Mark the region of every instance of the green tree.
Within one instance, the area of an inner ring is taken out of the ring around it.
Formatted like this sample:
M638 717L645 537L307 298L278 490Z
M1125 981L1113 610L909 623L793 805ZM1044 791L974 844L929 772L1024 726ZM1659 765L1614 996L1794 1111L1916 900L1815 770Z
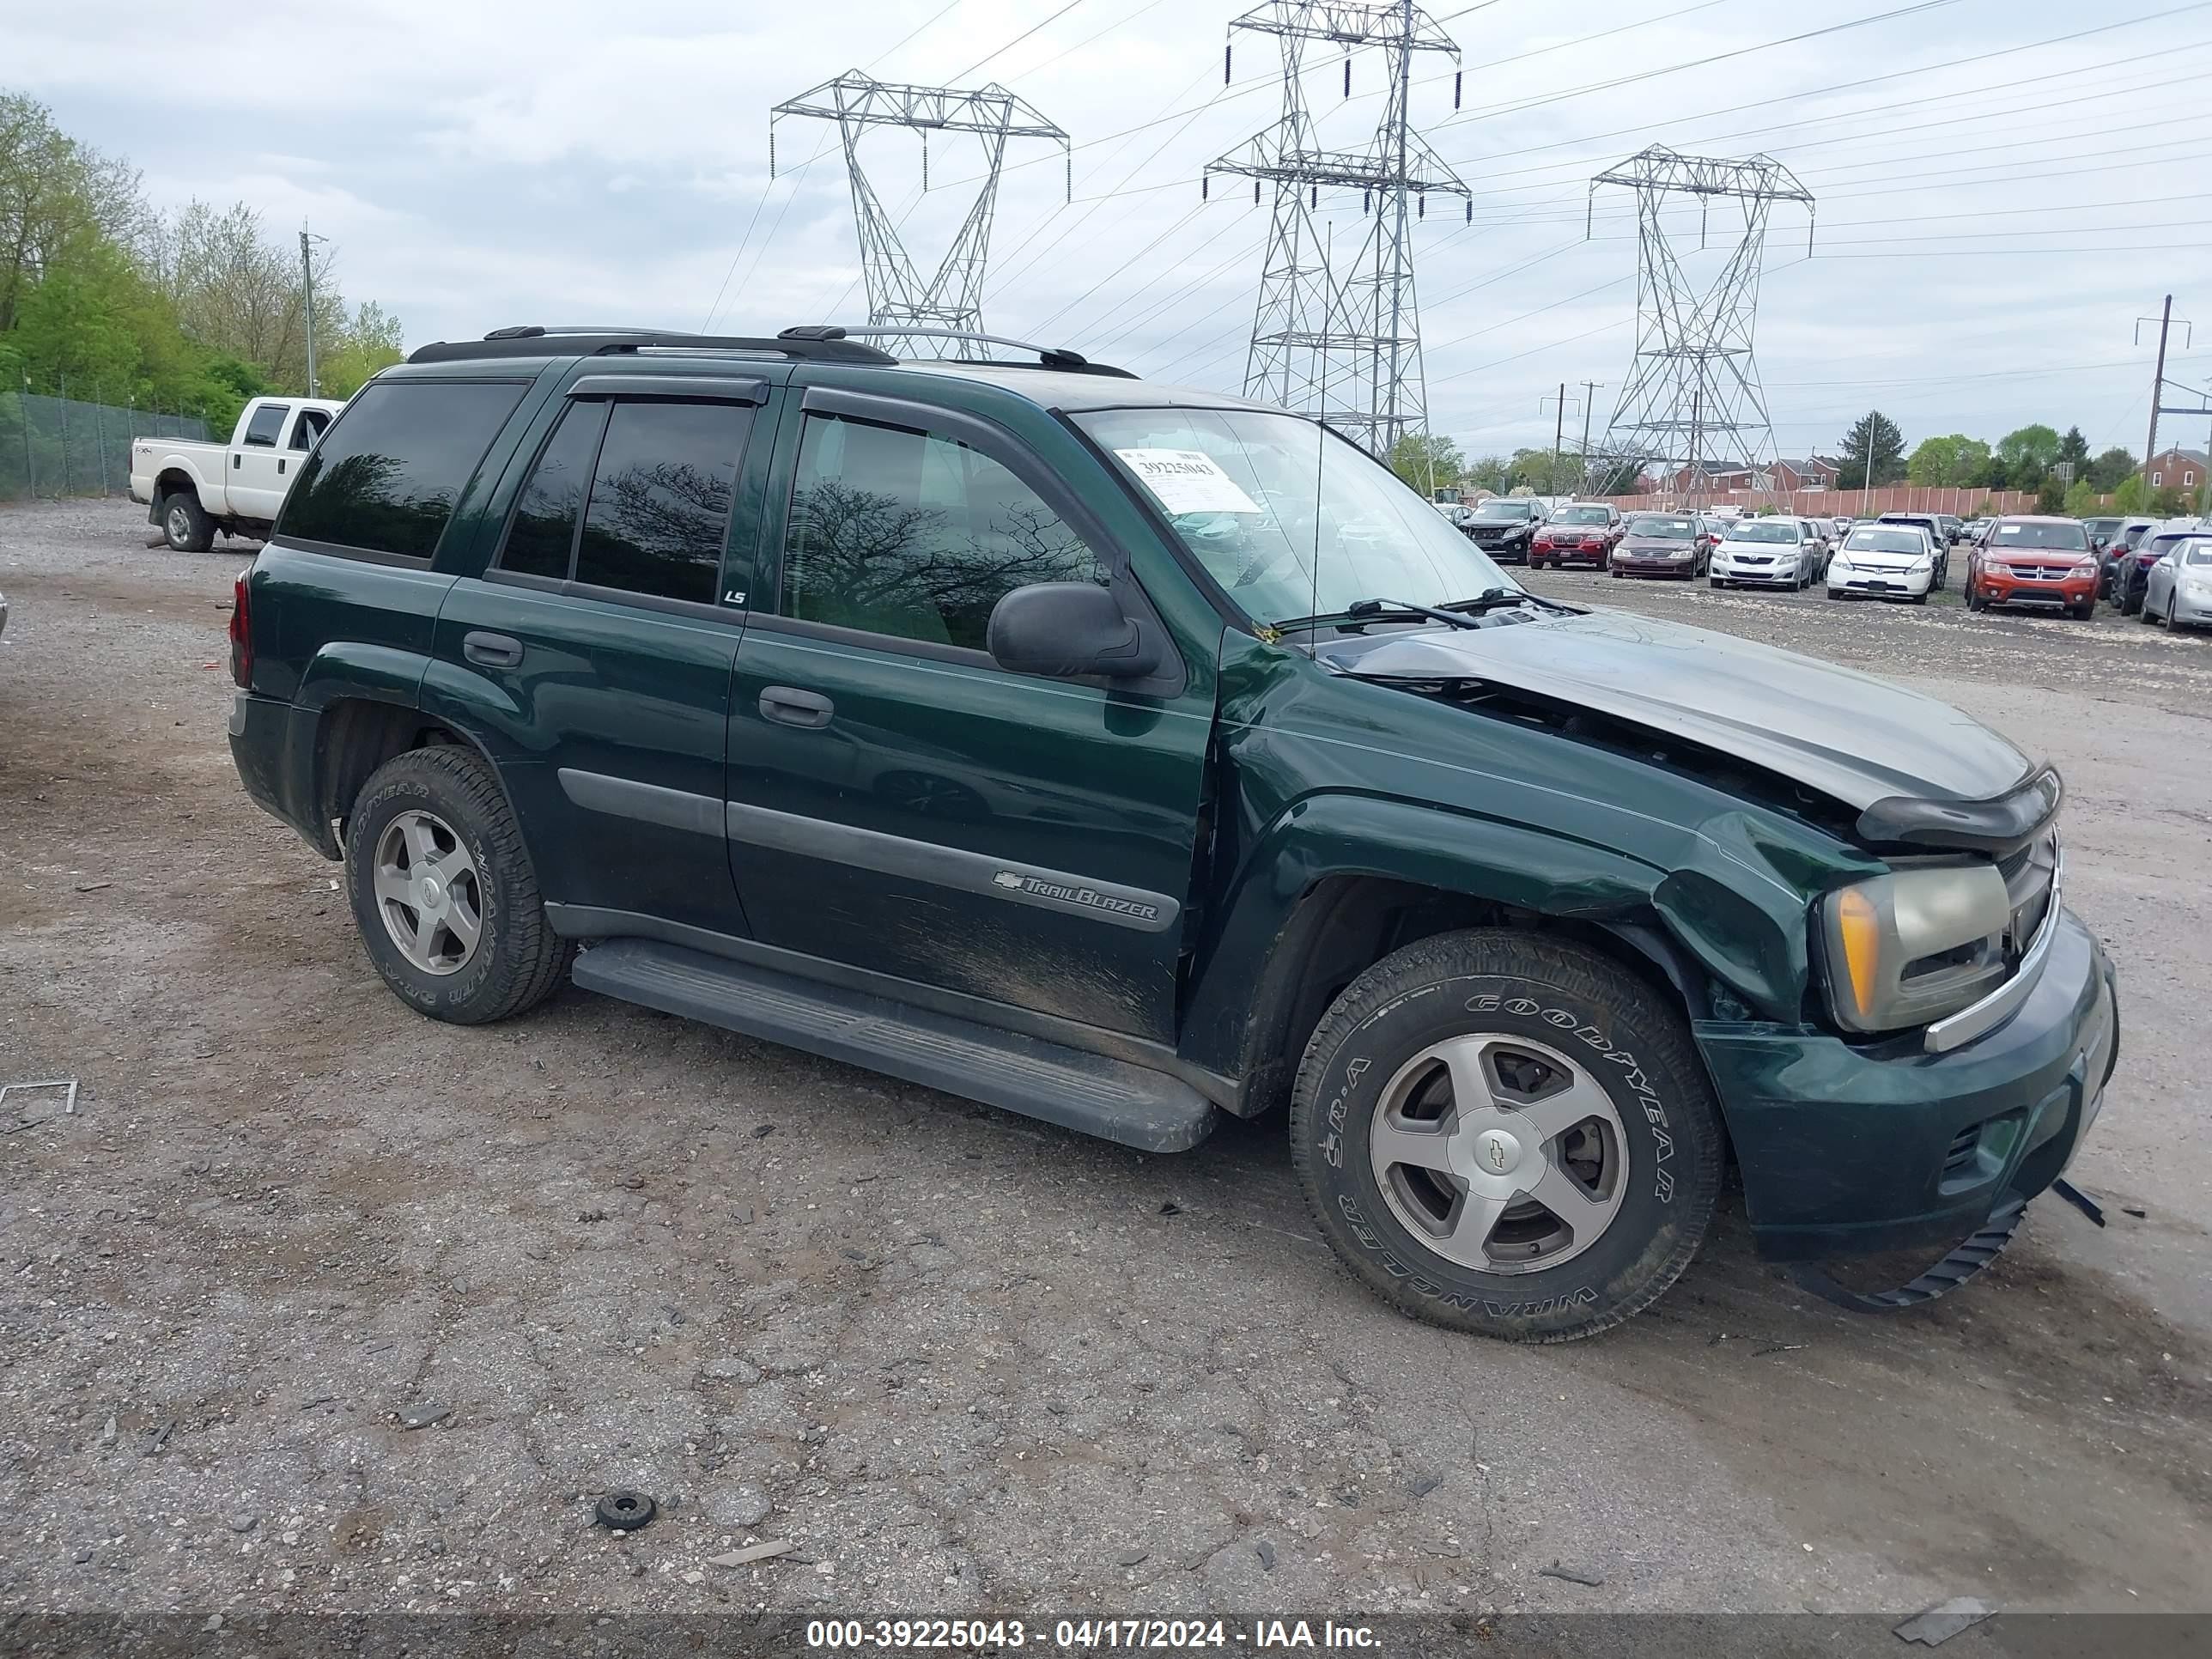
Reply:
M2112 493L2113 507L2118 512L2127 514L2136 514L2143 512L2146 490L2142 473L2136 470L2123 478Z
M2087 463L2087 476L2094 489L2100 494L2108 494L2118 489L2124 478L2136 469L2136 460L2130 452L2122 447L2112 447L2100 453Z
M1898 483L1905 477L1903 434L1896 423L1878 411L1871 411L1852 425L1843 441L1839 457L1838 488L1850 489Z
M2068 516L2077 518L2090 516L2096 512L2100 493L2085 477L2077 479L2066 492L2061 510Z
M2058 460L2063 440L2055 429L2046 425L2033 424L2015 430L1997 441L1996 454L2003 462L2014 488L2036 488L2045 473Z
M1907 463L1906 477L1912 484L1930 487L1946 487L1968 484L1978 477L1987 464L1990 451L1985 442L1955 433L1946 436L1927 438L1915 447Z
M2088 443L2078 426L2070 426L2061 439L2057 457L2058 462L2074 465L2078 477L2080 470L2088 460Z
M136 173L126 164L76 143L56 128L48 107L24 95L0 91L0 335L14 329L24 299L57 260L99 240L128 245L142 232L146 220Z
M1512 487L1512 464L1508 458L1494 455L1478 458L1467 466L1463 479L1463 483L1498 494L1503 494Z
M378 372L404 360L404 353L398 320L374 302L364 302L337 329L331 346L318 349L317 378L321 394L328 398L348 398Z
M1555 465L1553 453L1548 447L1516 449L1510 462L1514 487L1525 487L1540 495L1561 495L1575 488L1579 476L1580 458L1561 453Z
M2056 476L2045 476L2037 493L2036 509L2040 514L2057 514L2063 510L2064 501L2064 490Z
M1390 448L1390 465L1400 478L1426 496L1435 489L1452 488L1460 484L1466 470L1466 459L1455 441L1437 434L1410 432L1399 437Z

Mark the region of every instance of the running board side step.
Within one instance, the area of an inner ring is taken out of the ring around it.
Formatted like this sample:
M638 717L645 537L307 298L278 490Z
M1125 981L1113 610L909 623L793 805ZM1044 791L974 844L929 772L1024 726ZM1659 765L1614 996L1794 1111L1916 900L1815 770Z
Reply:
M580 953L572 971L574 982L585 989L852 1064L1151 1152L1182 1152L1200 1142L1214 1127L1218 1109L1189 1085L1159 1071L857 992L784 975L664 943L631 939L608 940Z

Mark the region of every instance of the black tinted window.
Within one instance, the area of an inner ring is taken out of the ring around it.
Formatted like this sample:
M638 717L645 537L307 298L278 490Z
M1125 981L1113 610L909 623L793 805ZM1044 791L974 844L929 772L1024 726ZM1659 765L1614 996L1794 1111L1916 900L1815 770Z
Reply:
M781 609L786 616L934 643L984 650L990 612L1006 592L1032 583L1106 580L1094 553L1041 499L1003 465L956 441L912 431L837 418L810 416L803 436L782 567Z
M752 414L748 406L714 404L630 403L613 406L602 443L575 568L574 580L647 595L711 604L714 601L738 460Z
M606 404L598 403L571 403L537 462L516 505L498 561L503 569L557 580L568 579L575 531L591 483L593 463L606 419Z
M358 395L304 465L286 501L277 531L283 536L410 557L429 558L467 479L526 390L520 384L401 381L368 386Z
M275 447L289 410L289 404L264 404L252 416L243 441L246 446Z
M317 439L328 425L330 416L321 411L310 410L303 412L294 429L289 446L292 450L305 452L312 449Z

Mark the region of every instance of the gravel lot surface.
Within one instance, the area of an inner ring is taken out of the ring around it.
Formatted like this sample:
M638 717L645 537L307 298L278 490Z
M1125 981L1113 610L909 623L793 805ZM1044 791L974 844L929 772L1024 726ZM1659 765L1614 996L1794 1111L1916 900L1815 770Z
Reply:
M525 1020L476 1030L423 1021L383 991L359 949L331 866L244 799L227 756L224 623L240 555L146 549L139 509L99 501L0 510L0 1081L77 1079L74 1115L40 1098L1 1109L0 1608L1020 1611L1024 1608L1911 1609L1966 1593L2014 1607L2204 1608L2212 1487L2212 1170L2199 1079L2212 993L2212 911L2202 881L2212 828L2212 644L2109 617L2084 624L1545 574L1543 589L1691 619L1919 681L2057 760L2069 780L2070 899L2120 962L2124 1042L2107 1107L2075 1176L2107 1206L2106 1230L2047 1197L1997 1267L1948 1301L1888 1320L1839 1314L1753 1258L1733 1200L1700 1261L1656 1310L1596 1342L1524 1351L1401 1320L1358 1291L1307 1225L1278 1123L1235 1124L1190 1154L1158 1159L568 988ZM656 1494L659 1520L626 1536L592 1525L595 1499L620 1486ZM716 1559L770 1540L790 1552L732 1565Z

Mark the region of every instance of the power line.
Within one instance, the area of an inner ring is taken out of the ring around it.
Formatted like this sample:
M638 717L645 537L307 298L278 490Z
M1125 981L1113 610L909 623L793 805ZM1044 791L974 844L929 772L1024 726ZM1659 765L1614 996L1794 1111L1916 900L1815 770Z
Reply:
M987 64L1041 31L1083 3L1083 0L1069 0L1069 3L1012 40L950 78L946 84L963 81Z

